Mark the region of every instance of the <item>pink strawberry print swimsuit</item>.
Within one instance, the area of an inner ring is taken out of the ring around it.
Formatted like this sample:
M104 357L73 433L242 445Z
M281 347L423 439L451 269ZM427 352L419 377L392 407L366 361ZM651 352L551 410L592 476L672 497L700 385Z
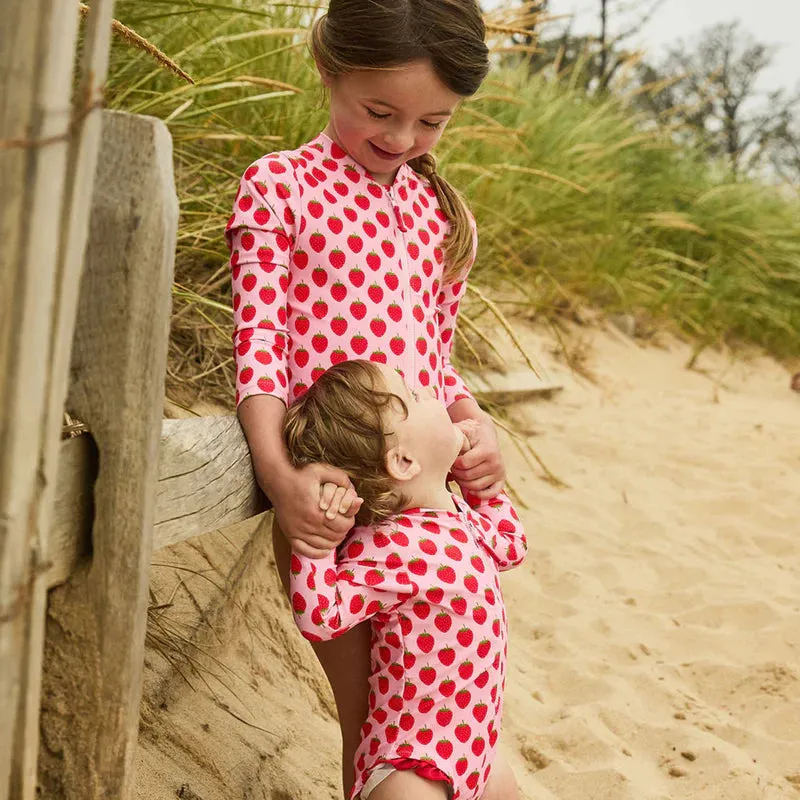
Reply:
M334 638L370 618L372 631L369 714L356 755L356 781L350 798L356 797L378 765L408 759L433 766L449 778L453 800L476 800L482 796L490 773L500 729L507 654L507 621L498 574L521 563L528 547L519 519L506 494L489 501L463 500L454 496L455 510L408 510L373 528L358 528L326 559L315 560L292 554L290 598L296 623L307 639L316 641Z
M464 279L443 284L443 240L450 227L428 182L404 164L390 187L383 186L324 133L298 150L269 154L252 164L244 174L226 230L231 255L235 358L237 365L237 403L253 394L271 394L290 404L326 369L342 360L362 358L395 366L411 386L431 386L447 407L459 398L472 396L449 361L459 302L465 290Z

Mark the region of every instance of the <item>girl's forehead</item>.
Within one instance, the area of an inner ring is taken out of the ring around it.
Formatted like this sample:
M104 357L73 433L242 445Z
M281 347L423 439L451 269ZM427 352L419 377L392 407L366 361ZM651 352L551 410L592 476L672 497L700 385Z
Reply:
M361 99L393 107L396 111L408 111L413 110L423 116L428 115L432 116L452 113L462 98L442 83L428 61L417 61L392 68L376 70L359 70L339 76L340 84L359 94Z

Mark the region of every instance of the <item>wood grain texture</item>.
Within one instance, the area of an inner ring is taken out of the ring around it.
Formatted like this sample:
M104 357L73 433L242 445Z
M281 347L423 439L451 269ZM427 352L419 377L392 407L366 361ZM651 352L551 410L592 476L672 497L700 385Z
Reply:
M42 732L47 745L40 760L39 780L45 797L130 799L131 795L143 663L148 581L170 309L170 297L178 210L173 179L171 141L166 127L156 119L105 111L73 354L67 410L89 426L98 451L98 470L94 490L91 558L82 560L64 585L50 592L43 695Z
M200 534L228 527L257 515L264 510L264 498L255 482L247 443L235 416L163 421L158 460L158 476L153 533L153 551ZM50 562L47 574L48 585L53 587L65 582L81 558L89 556L92 497L97 465L97 455L91 436L82 436L62 442L56 496L54 525L51 530Z
M35 511L37 563L48 559L48 538L58 463L59 443L74 327L80 287L98 148L101 119L99 106L108 66L113 0L100 0L93 4L83 44L78 97L85 106L72 109L71 120L67 114L72 88L71 77L76 50L78 17L71 5L52 1L52 11L49 15L49 43L42 53L45 81L43 90L54 110L54 122L41 134L46 137L62 134L69 127L69 134L64 140L41 149L43 161L31 218L35 220L47 219L38 213L36 205L49 194L55 181L63 185L63 202L52 238L58 247L52 309L44 416L44 436L39 470L44 480ZM38 567L32 576L22 673L23 678L17 712L11 786L11 795L22 800L34 800L36 790L41 680L47 594L47 575ZM30 266L34 274L38 263L34 260Z

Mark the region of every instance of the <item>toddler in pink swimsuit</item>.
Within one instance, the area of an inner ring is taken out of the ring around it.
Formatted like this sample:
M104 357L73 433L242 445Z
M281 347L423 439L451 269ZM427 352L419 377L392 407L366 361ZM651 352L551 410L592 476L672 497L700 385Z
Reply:
M507 622L498 573L518 565L526 554L526 540L516 512L504 492L489 501L456 497L447 487L447 475L454 460L469 448L469 424L454 425L432 391L410 389L397 369L365 361L349 361L330 368L288 411L284 430L288 452L296 465L326 461L348 472L362 503L356 516L357 527L337 549L319 560L292 554L290 596L295 619L304 636L312 642L334 638L370 618L372 634L369 710L355 760L356 779L350 798L451 798L455 800L514 800L516 787L507 765L495 758L503 704L507 646Z

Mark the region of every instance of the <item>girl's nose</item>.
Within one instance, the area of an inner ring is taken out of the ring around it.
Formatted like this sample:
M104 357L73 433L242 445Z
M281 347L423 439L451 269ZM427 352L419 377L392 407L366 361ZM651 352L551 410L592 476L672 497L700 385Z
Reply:
M408 131L397 130L390 133L385 137L386 143L386 149L393 153L399 154L407 152L413 146L414 140L413 134Z

